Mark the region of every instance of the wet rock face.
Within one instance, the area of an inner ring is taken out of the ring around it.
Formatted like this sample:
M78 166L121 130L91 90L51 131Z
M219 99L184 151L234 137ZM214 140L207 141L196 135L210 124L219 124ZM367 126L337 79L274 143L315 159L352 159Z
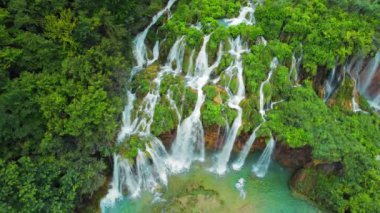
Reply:
M380 93L380 64L377 68L376 74L375 75L368 89L368 94L372 97L377 97Z
M291 148L285 144L281 143L277 143L276 150L275 148L274 154L274 158L281 164L286 167L291 168L300 168L304 166L312 161L311 155L312 153L312 149L310 146L306 146L301 148Z
M207 150L212 150L221 149L223 146L225 131L223 127L217 126L213 126L206 129L205 130L205 145Z

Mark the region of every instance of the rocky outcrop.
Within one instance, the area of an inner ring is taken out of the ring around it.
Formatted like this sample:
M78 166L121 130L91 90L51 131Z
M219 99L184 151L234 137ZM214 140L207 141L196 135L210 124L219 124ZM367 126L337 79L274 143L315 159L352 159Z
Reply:
M311 194L317 183L318 175L323 175L327 176L332 175L341 175L343 171L343 164L339 162L335 162L331 163L324 162L313 160L305 165L305 166L299 169L294 173L289 181L292 190L300 194L310 197Z
M306 146L301 148L291 148L287 145L282 143L277 143L277 144L276 148L274 152L274 156L275 160L279 162L282 165L288 168L296 169L301 168L308 164L308 163L312 162L312 158L311 156L312 152L312 148L310 146Z

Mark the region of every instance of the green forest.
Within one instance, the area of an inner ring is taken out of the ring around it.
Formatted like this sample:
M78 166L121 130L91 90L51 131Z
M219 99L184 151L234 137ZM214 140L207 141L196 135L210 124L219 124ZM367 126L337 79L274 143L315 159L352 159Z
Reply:
M220 19L237 17L241 7L247 4L248 0L176 0L171 9L171 17L163 15L148 33L145 43L152 48L157 40L161 41L159 59L132 77L131 71L136 62L133 57L133 38L147 27L153 16L167 4L167 0L107 0L103 1L69 0L0 0L0 145L0 212L99 212L99 200L104 195L112 176L114 152L134 163L139 149L144 150L148 139L135 134L120 143L116 142L122 123L122 112L128 101L126 90L130 88L136 95L135 106L139 106L147 94L156 86L153 81L177 39L183 35L187 45L184 51L183 75L165 75L159 89L159 96L150 130L158 139L176 131L181 122L171 104L179 105L182 119L190 116L197 102L197 92L186 85L186 73L192 62L189 58L193 51L200 52L205 34L211 36L206 48L209 62L217 60L220 42L229 49L229 38L241 37L251 50L243 55L245 98L240 103L243 113L238 135L249 134L262 123L259 102L260 85L267 77L273 57L278 57L279 64L269 83L264 86L265 102L284 100L267 113L267 120L258 131L258 137L266 139L273 135L277 142L294 149L308 147L312 150L310 163L297 168L293 174L304 177L292 184L292 190L306 197L324 211L339 212L380 212L380 161L375 159L380 155L380 118L378 113L370 107L365 97L357 95L360 108L367 113L353 113L350 104L355 83L347 74L328 102L323 102L324 83L334 67L342 67L355 55L370 60L380 50L380 2L376 0L264 0L255 9L255 25L242 24L228 27L220 23ZM229 94L216 84L208 84L203 87L205 99L201 110L201 121L206 132L232 125L237 113L227 105ZM229 79L224 73L233 60L229 54L223 54L219 65L211 74L220 77L220 82L228 82L233 93L238 91L238 81ZM291 80L292 54L303 55L298 80ZM267 40L267 45L256 45L261 36ZM200 22L201 29L191 27ZM172 99L166 98L170 89Z

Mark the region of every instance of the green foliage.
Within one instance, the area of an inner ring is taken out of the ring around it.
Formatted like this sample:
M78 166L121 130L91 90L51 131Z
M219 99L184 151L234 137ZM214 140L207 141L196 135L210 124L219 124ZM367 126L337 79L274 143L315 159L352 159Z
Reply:
M169 132L177 127L179 121L178 120L177 115L175 111L170 105L169 101L166 98L161 100L160 102L155 108L154 118L152 126L151 131L154 135L159 135L163 133Z
M76 45L74 40L72 37L72 33L76 26L77 19L76 21L74 18L72 12L68 9L69 10L64 10L59 14L59 18L55 16L51 15L46 17L46 22L45 29L46 35L47 37L52 39L57 40L63 44L63 49L64 47L65 49L68 44L71 48L75 48Z
M286 142L291 147L301 147L307 145L312 146L313 160L327 163L340 162L344 165L343 175L338 176L321 174L315 174L316 182L316 187L310 192L304 192L315 201L322 204L329 209L339 212L343 212L348 209L354 212L364 207L368 211L377 211L379 208L379 197L375 194L380 189L376 181L380 179L379 165L375 158L379 152L378 138L380 138L379 126L380 122L379 118L375 115L362 114L347 114L337 108L330 109L317 97L310 84L306 83L305 87L299 87L290 91L289 100L280 104L268 114L269 120L264 126L271 129L278 140Z
M128 159L132 162L134 162L134 160L136 157L138 153L138 150L144 151L145 149L145 144L148 140L149 142L148 138L141 137L134 135L132 136L127 138L121 143L117 145L117 152L123 157Z
M376 27L378 23L375 18L369 15L364 16L359 13L349 13L334 5L328 5L328 2L324 0L300 1L295 4L291 0L279 1L271 0L266 2L262 6L258 7L255 14L258 24L264 31L265 37L270 40L274 40L279 39L294 46L298 45L300 42L304 44L304 59L303 64L305 71L314 77L318 66L325 66L328 68L335 66L336 58L339 58L339 64L343 63L347 57L353 54L367 54L374 49L373 42ZM380 11L378 6L373 6L369 11ZM354 3L337 3L342 5L346 4L352 6Z
M13 0L0 3L0 130L0 145L3 147L0 152L0 209L9 212L72 212L82 202L89 197L104 184L107 173L105 161L112 153L116 131L118 130L119 116L123 106L122 96L131 61L130 56L131 33L137 29L129 26L142 16L136 9L146 7L144 3L134 0L99 3L91 1L35 1ZM151 5L152 12L160 5ZM146 25L146 19L138 22Z

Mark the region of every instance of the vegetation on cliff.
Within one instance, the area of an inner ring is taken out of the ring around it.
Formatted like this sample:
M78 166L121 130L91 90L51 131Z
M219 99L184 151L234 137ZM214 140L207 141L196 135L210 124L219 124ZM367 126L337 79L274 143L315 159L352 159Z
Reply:
M64 212L71 211L105 183L109 156L116 150L129 160L136 157L138 148L144 149L144 139L131 137L119 146L115 145L115 135L119 128L120 113L124 103L124 86L130 87L137 96L136 105L156 85L152 82L159 69L159 64L153 64L137 74L130 85L124 85L134 63L131 59L131 38L147 24L148 18L164 5L164 0L143 1L135 0L120 1L110 0L100 3L89 1L46 1L6 0L0 2L0 145L0 209L12 212L38 212L43 211ZM313 161L322 164L338 163L343 166L336 172L330 173L312 166L304 169L313 188L305 191L301 183L295 188L323 207L337 212L380 211L380 165L376 158L379 154L380 120L362 100L360 105L370 113L352 113L345 105L345 101L352 98L352 82L347 78L344 84L334 97L335 101L326 105L319 96L323 81L333 67L344 65L352 55L373 56L380 46L380 5L371 1L337 0L267 0L256 8L254 25L242 24L227 28L223 22L224 18L236 17L247 0L177 0L171 20L164 16L158 21L166 24L148 33L147 44L152 47L158 37L161 42L160 61L164 61L173 43L181 36L186 36L186 45L183 76L166 76L159 91L162 98L156 107L151 132L157 136L175 130L179 123L175 110L170 104L168 94L178 107L183 118L190 114L196 102L197 93L184 84L191 51L200 49L204 35L212 33L207 49L211 62L215 59L221 41L228 50L228 38L240 36L248 43L251 52L244 54L244 75L246 98L240 104L243 109L243 124L239 131L248 134L263 121L259 113L259 95L260 83L266 79L272 57L278 57L280 64L269 83L264 88L266 101L282 101L268 113L268 121L260 130L259 134L265 138L271 131L277 140L294 148L306 146L312 147ZM204 87L206 99L201 109L202 124L207 128L214 126L226 127L231 124L237 113L227 106L228 95L221 85L211 84ZM292 53L303 54L298 83L301 87L295 87L288 77L292 60ZM229 81L222 71L230 65L232 59L224 53L220 66L213 73L224 84ZM267 45L256 43L261 36L267 39ZM237 83L231 80L231 89Z

